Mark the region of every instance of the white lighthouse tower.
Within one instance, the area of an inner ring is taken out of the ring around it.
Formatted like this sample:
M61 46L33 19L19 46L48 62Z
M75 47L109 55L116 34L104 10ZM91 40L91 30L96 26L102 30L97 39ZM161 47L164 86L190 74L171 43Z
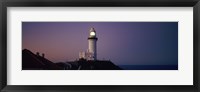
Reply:
M88 44L89 42L88 47L88 52L89 56L88 54L88 60L97 60L97 42L98 38L96 36L96 32L94 28L91 28L89 31Z

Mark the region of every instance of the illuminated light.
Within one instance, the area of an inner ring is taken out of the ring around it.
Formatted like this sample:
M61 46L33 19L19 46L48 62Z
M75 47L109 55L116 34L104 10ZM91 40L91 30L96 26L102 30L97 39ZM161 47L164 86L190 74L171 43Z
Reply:
M92 36L95 36L95 32L90 32L91 37Z

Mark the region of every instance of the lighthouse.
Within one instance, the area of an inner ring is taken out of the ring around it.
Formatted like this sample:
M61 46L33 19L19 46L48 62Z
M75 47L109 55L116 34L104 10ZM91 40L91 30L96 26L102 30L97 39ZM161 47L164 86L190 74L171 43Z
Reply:
M97 60L97 42L98 38L96 36L96 32L94 28L91 28L89 31L88 44L88 55L89 53L88 59L91 60Z

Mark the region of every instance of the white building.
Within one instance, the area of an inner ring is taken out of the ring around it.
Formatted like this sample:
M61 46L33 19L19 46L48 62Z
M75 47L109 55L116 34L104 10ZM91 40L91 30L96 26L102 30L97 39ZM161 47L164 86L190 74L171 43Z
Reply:
M97 60L97 42L98 38L96 36L96 32L94 28L91 28L89 31L88 44L88 48L87 52L79 52L79 57L80 59L83 58L81 59L92 60Z
M94 28L91 28L89 32L88 43L88 54L90 54L90 57L89 55L88 60L97 60L97 42L98 38L96 36L96 32Z
M86 52L79 52L79 59L86 59Z

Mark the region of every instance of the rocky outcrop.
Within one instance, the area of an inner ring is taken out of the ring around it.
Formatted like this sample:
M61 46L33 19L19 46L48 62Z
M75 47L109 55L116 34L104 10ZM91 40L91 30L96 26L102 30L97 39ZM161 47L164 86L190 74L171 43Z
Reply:
M59 66L45 58L39 55L37 55L31 52L30 50L25 49L23 50L22 51L22 70L59 70L63 69L63 68Z
M120 70L122 69L111 62L112 61L107 60L103 60L89 61L82 59L81 59L77 61L66 62L54 63L44 57L44 55L40 56L39 53L35 54L30 51L30 50L25 49L23 50L22 51L22 70Z
M60 64L62 63L56 63L61 66L65 66L65 69L68 70L121 70L121 68L117 66L110 61L102 60L93 61L79 60L80 61L67 62Z

